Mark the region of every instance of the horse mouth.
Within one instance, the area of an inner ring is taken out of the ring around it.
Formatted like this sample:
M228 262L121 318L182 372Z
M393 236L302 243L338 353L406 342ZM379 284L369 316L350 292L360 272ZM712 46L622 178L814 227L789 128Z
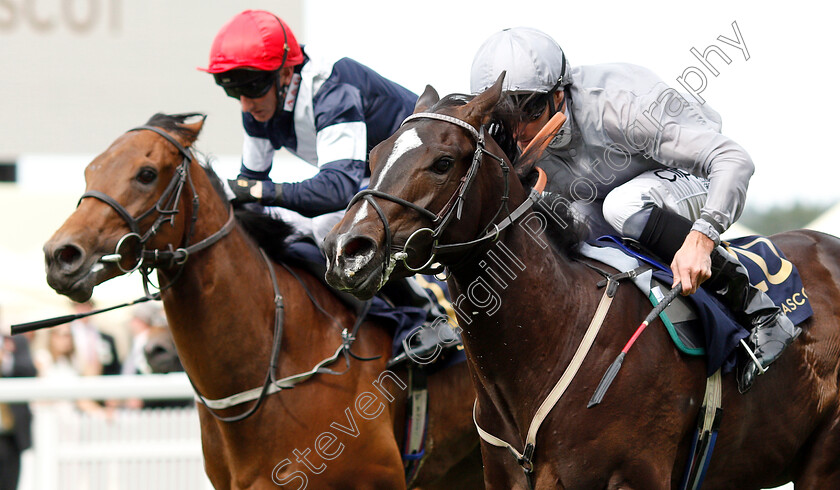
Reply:
M382 267L382 261L376 254L359 261L357 257L353 258L340 255L335 262L328 263L326 277L327 283L335 289L349 293L361 300L367 300L373 297L387 280Z
M329 269L326 277L328 284L338 290L349 293L361 300L367 300L373 297L379 290L384 283L382 274L374 271L364 272L360 271L347 275L335 273L334 269Z
M53 265L48 265L47 270L47 282L49 286L59 294L65 296L76 302L83 302L89 300L92 295L94 287L105 280L109 274L108 267L100 262L96 261L88 267L69 274L62 272L60 268Z

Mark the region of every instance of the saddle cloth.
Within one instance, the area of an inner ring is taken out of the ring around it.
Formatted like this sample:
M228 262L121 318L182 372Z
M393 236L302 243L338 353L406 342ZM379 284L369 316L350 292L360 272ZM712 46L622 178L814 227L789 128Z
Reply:
M707 376L712 375L719 367L725 373L733 369L736 362L736 350L741 340L749 335L749 331L738 323L716 297L701 286L696 293L686 298L681 296L660 315L674 342L682 352L693 355L705 354L707 358ZM747 270L752 284L766 293L797 326L814 314L796 268L766 237L749 236L722 243L729 251L735 254ZM612 236L604 236L590 243L583 243L578 251L584 256L604 263L622 272L637 268L643 262L652 266L651 270L634 278L633 282L655 305L674 281L670 269L653 258L644 255L625 246L620 238Z

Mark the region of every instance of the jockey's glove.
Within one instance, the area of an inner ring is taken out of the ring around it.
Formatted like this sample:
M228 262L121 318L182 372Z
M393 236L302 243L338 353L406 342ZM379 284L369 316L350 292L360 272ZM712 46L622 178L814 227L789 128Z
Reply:
M233 204L243 204L256 202L265 205L274 205L279 204L282 193L282 184L276 184L269 180L259 180L240 178L233 180L228 180L228 187L230 191L228 196Z

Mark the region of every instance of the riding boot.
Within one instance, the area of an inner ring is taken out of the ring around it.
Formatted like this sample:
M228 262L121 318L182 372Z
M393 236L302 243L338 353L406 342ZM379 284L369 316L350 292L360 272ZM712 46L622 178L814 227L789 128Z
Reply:
M745 393L749 390L756 376L764 371L801 332L781 311L764 292L751 285L747 272L735 256L719 245L711 254L712 277L703 284L704 289L714 292L735 317L740 324L751 330L747 343L757 360L758 364L750 358L739 362L737 377L740 392ZM669 263L682 245L692 226L692 222L672 211L653 206L638 213L642 217L647 214L648 218L639 239L640 243Z
M737 376L739 391L744 394L749 390L756 376L764 372L766 368L780 356L782 352L801 332L773 302L764 292L750 284L747 271L734 255L729 253L724 247L719 246L711 253L712 275L704 286L715 293L730 310L741 325L750 328L751 332L747 341L748 347L754 354L755 360L750 356L739 361Z

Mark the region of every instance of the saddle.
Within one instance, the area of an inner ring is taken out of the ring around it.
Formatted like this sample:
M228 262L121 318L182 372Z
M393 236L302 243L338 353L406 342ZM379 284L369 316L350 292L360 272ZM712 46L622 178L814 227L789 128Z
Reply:
M736 350L741 339L750 334L715 297L701 286L696 293L687 297L679 296L659 315L676 347L686 355L707 357L707 377L720 369L725 373L731 371L736 363ZM813 314L798 272L794 265L786 259L767 237L748 236L723 243L732 253L736 254L748 271L751 283L758 288L764 290L768 295L797 326ZM633 282L655 307L669 289L673 279L670 269L632 240L613 236L605 236L580 246L579 253L585 257L601 262L622 272L632 270L643 264L650 265L650 270L634 278Z

